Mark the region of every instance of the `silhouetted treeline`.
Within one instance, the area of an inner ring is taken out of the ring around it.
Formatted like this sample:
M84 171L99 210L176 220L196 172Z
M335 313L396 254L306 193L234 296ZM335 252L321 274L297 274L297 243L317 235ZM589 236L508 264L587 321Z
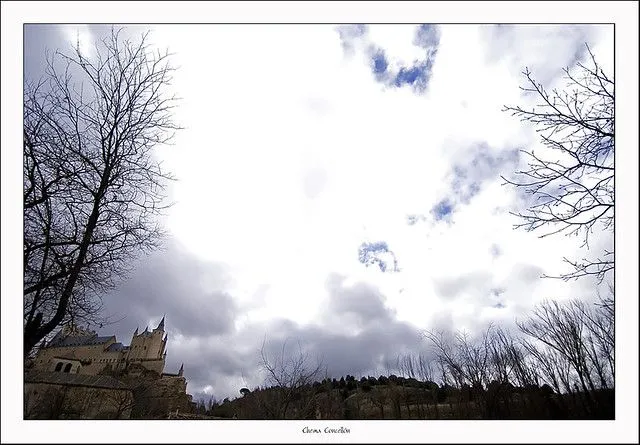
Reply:
M574 300L565 304L547 301L537 306L528 317L517 322L519 334L492 325L475 337L462 332L427 332L423 335L433 349L429 355L406 354L397 356L395 363L386 363L387 373L378 377L346 375L339 378L320 377L321 366L306 367L307 357L303 354L267 360L263 350L262 358L272 383L252 390L241 388L242 397L217 403L200 401L197 409L200 413L219 418L258 419L562 419L614 419L614 371L613 304L611 300L601 300L594 306Z

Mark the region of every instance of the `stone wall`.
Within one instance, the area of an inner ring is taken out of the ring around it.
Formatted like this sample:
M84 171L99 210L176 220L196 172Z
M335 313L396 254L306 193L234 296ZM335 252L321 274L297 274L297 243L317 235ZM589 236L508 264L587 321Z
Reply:
M126 419L130 418L134 400L132 391L128 389L116 388L104 388L40 382L24 382L24 419Z
M104 370L101 374L96 376L55 372L32 372L26 375L24 388L25 398L24 417L30 419L53 419L57 418L78 419L113 419L117 418L166 419L170 412L190 413L193 409L192 397L186 393L187 381L182 375L162 375L139 365L132 365L128 370Z
M132 412L132 417L139 418L166 418L168 413L177 411L182 412L190 412L192 408L191 398L186 392L186 381L184 377L167 377L163 376L162 378L143 381L132 387L135 400L135 406Z

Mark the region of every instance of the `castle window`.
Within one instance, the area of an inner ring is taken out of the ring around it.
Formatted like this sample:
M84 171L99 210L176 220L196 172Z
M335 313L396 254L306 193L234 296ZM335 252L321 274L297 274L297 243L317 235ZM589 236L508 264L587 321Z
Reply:
M64 369L65 374L66 373L69 373L71 369L71 363L67 363Z
M63 363L62 362L58 362L55 368L55 372L57 372L61 371Z

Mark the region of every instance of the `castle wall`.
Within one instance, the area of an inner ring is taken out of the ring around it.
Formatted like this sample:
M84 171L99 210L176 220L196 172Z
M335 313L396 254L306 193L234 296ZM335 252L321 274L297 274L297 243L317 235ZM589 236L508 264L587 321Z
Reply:
M134 394L136 399L136 406L133 413L133 417L150 418L166 418L168 413L177 411L182 412L190 412L192 406L190 397L186 392L187 383L184 377L172 377L162 376L162 378L146 382L137 386L134 390Z
M133 392L128 389L112 389L62 385L46 383L38 383L24 382L24 419L31 419L126 419L130 418L133 402Z
M164 350L163 332L155 331L151 334L143 334L133 337L130 348L118 351L106 351L108 347L115 342L115 337L99 345L90 345L51 347L44 348L40 350L34 361L34 370L54 372L57 362L66 362L70 359L80 360L80 364L74 363L73 372L88 375L97 375L108 367L119 370L125 369L128 363L138 363L160 374L164 368L164 358L162 354Z
M82 364L77 371L78 373L94 375L99 373L108 363L100 360L106 355L104 349L114 341L111 341L104 344L45 348L40 350L34 362L34 368L38 370L53 370L58 361L65 361L56 359L58 357L65 359L73 359L80 360Z

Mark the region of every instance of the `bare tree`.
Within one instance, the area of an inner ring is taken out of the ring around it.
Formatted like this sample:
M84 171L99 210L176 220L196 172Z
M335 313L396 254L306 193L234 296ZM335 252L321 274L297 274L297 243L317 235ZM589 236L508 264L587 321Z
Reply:
M177 127L171 119L175 100L164 93L171 82L172 69L168 63L169 54L151 51L145 33L138 43L126 40L113 28L111 34L95 46L95 54L89 57L77 49L69 55L57 51L49 60L45 75L39 83L26 82L24 94L23 169L24 224L24 355L29 354L33 347L60 325L69 321L95 322L100 316L101 305L100 294L126 275L131 257L157 247L162 234L157 217L163 208L165 179L170 179L152 153L153 147L170 141Z
M570 365L581 390L587 395L595 389L614 387L613 334L610 330L613 325L613 319L608 317L608 311L599 307L594 311L582 301L571 301L563 305L556 302L546 301L536 307L526 320L516 322L521 331L557 353ZM552 375L552 370L560 377L568 373L557 369L551 370L548 362L558 362L558 356L552 357L532 346L525 344L528 350L535 355L553 386L560 387ZM572 382L563 381L563 386L569 391Z
M112 409L111 416L113 419L130 418L131 411L135 405L135 400L131 391L127 390L114 390L106 391L105 398Z
M268 400L258 400L267 412L270 419L285 419L291 417L303 419L315 414L314 400L315 395L312 385L321 376L323 368L321 360L317 360L313 363L309 354L303 350L299 342L297 351L292 353L287 350L287 341L283 342L281 352L270 357L266 350L265 339L260 350L260 364L262 369L266 374L266 384L276 389L275 397ZM295 404L295 413L291 415L290 408ZM256 396L266 395L267 391L262 391Z
M528 169L515 173L521 179L511 180L503 178L508 183L524 189L534 200L529 209L521 213L515 213L524 221L516 226L531 231L544 228L548 229L541 237L559 233L582 236L584 245L588 246L590 236L597 224L603 230L612 232L614 223L614 81L604 72L587 46L590 59L588 66L580 62L576 71L565 69L567 84L564 90L547 91L544 86L536 81L528 68L523 72L528 84L522 90L535 96L541 101L534 109L525 109L519 106L507 106L503 109L534 125L541 138L546 153L539 155L532 150L524 152L529 158ZM601 282L614 267L614 251L606 249L597 257L579 260L564 258L573 270L559 276L565 280L594 275Z

